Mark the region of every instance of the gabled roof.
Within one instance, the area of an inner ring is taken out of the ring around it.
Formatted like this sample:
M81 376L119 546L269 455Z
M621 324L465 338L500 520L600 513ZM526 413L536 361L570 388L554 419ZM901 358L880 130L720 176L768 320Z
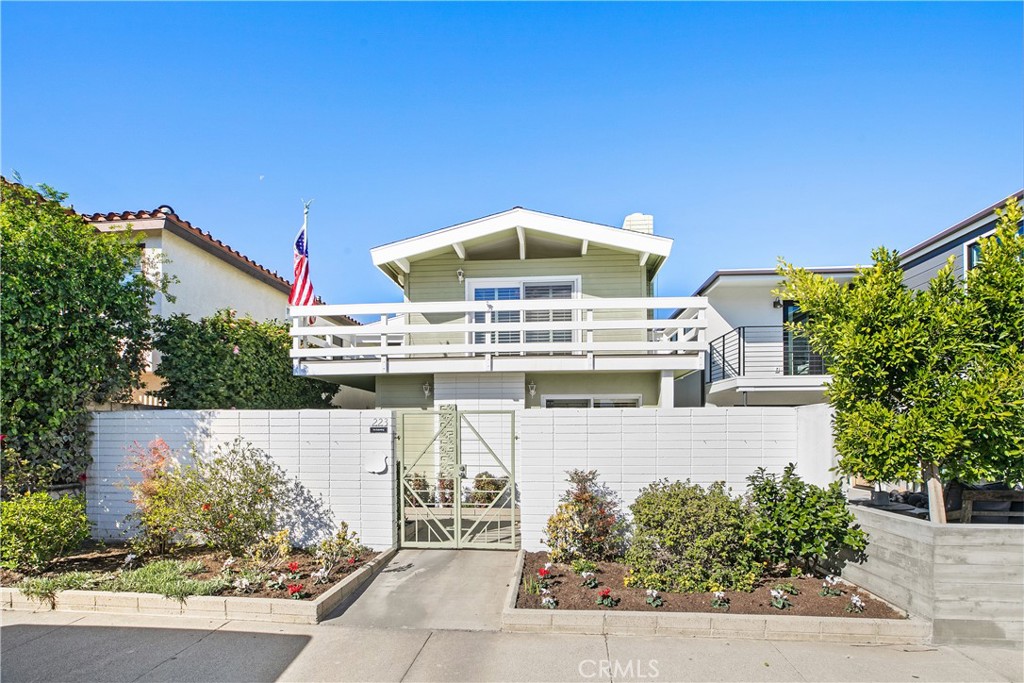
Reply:
M671 253L672 239L522 208L512 209L373 248L371 252L372 262L399 285L408 271L410 262L447 252L453 253L465 261L468 253L472 259L473 246L507 236L518 241L518 252L520 259L530 258L530 239L540 243L548 237L574 244L573 255L584 256L590 244L599 245L613 249L637 254L640 265L645 265L653 275Z

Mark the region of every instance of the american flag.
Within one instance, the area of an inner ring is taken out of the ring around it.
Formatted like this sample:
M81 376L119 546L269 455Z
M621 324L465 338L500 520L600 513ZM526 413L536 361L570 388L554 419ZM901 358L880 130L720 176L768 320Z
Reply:
M289 305L298 306L312 305L314 298L313 287L309 275L307 235L307 224L306 215L304 214L303 224L295 240L293 249L294 265L294 280L289 298Z

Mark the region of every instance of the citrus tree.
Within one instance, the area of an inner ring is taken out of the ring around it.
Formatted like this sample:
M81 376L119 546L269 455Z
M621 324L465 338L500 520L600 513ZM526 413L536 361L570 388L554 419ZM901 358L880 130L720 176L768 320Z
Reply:
M1021 209L1012 199L999 214L995 234L980 241L980 259L963 279L955 277L952 259L936 274L925 291L907 289L897 252L879 248L872 253L873 265L859 270L849 286L782 262L779 269L785 280L777 295L796 301L808 319L790 327L825 358L832 378L826 396L835 409L834 432L839 471L874 481L928 481L932 520L945 521L941 481L1024 481L1024 237L1020 236Z
M4 180L0 186L0 237L2 241L2 267L0 271L0 333L3 337L0 358L0 427L4 435L4 490L46 487L50 482L76 481L89 463L88 405L125 397L138 383L151 343L150 307L160 286L142 273L140 242L128 232L100 234L63 203L67 196L43 184L36 190Z

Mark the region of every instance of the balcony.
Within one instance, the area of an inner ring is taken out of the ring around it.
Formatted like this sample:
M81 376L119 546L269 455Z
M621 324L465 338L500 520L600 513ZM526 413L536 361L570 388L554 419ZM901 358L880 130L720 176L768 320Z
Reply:
M797 337L782 326L745 326L736 328L709 343L705 372L705 381L708 385L708 401L720 405L749 404L749 395L758 395L760 405L798 405L822 400L824 387L828 378L826 365L821 356L811 350L806 339Z
M707 299L700 297L654 297L422 302L291 307L292 358L296 374L330 379L351 376L453 372L701 370L704 366ZM380 316L378 321L357 327L324 323L337 316ZM680 309L677 318L658 317ZM308 323L309 315L321 318L315 326Z

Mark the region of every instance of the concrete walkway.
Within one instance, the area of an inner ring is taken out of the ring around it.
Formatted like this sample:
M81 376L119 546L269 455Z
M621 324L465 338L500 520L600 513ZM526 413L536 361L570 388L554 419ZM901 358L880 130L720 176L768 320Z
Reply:
M323 623L330 626L401 629L483 630L498 631L501 627L501 613L517 556L516 552L473 550L424 550L406 549L398 552L387 567L362 591L341 606Z
M957 647L861 646L821 643L536 634L350 627L339 622L315 626L54 612L3 612L0 634L0 678L6 683L29 681L646 681L1024 681L1024 654L1021 650Z

